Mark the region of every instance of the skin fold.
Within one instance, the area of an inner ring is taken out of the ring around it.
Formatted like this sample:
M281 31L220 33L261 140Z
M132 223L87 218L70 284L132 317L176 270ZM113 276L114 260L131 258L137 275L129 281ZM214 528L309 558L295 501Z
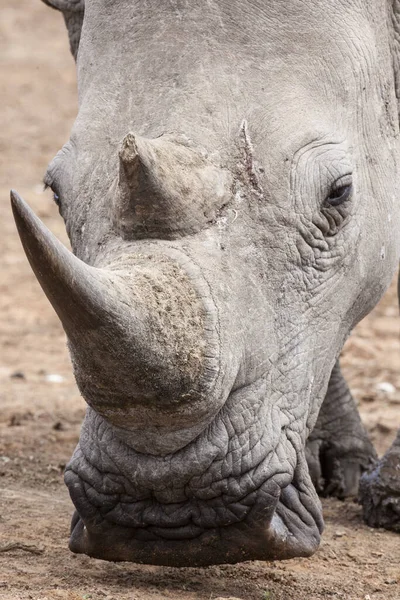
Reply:
M71 527L70 550L105 559L185 566L254 559L281 559L309 555L317 549L324 523L316 490L343 496L355 492L360 475L375 457L336 361L350 331L376 304L393 278L399 255L399 134L397 98L397 2L348 0L311 2L196 0L189 2L111 0L45 0L63 12L77 64L79 111L69 140L49 166L44 180L53 190L71 242L73 256L45 228L17 194L13 194L13 210L28 259L66 331L75 377L88 408L77 448L66 469L65 480L76 508Z

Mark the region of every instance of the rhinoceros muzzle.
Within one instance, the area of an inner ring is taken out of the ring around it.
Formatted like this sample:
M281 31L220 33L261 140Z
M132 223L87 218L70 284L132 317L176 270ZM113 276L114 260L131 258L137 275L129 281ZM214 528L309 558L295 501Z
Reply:
M311 555L318 545L323 523L318 500L306 473L304 461L303 443L297 433L292 431L291 458L287 460L287 435L281 416L262 381L235 386L235 365L218 363L219 323L207 294L198 291L196 277L164 251L140 252L126 240L126 252L108 258L105 266L91 267L67 250L48 230L14 191L11 199L18 229L29 263L65 328L78 387L89 406L78 446L66 470L65 479L77 511L71 530L70 550L103 559L180 566L232 562L250 559L277 559ZM154 146L128 135L120 154L120 173L115 203L122 224L125 203L139 202ZM184 147L178 162L199 161L201 171L205 164ZM132 187L122 194L126 174ZM129 214L143 214L131 207ZM165 147L157 148L161 157Z
M131 561L141 563L180 567L185 566L206 566L214 564L233 563L249 560L279 560L312 555L319 546L323 525L319 504L303 506L297 489L291 484L281 490L278 484L271 480L237 504L237 518L232 518L233 507L214 502L204 509L209 516L217 511L228 516L232 522L216 527L200 527L188 518L186 525L173 527L150 525L132 528L117 526L107 519L101 519L94 513L84 522L76 511L71 526L70 549L76 553L83 553L99 559L115 561ZM79 495L84 490L73 488L73 478L68 474L67 483L77 496L74 500L79 502ZM248 504L245 518L241 520L238 515ZM201 507L192 505L193 515L198 515ZM179 509L175 506L171 506L170 511ZM157 512L157 507L153 505L153 511Z

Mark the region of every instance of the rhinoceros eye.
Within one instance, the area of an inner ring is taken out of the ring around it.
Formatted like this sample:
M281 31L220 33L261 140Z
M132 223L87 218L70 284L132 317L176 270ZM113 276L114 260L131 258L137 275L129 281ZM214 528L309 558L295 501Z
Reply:
M60 208L61 203L60 196L55 186L54 182L50 180L49 180L46 175L43 181L45 190L49 188L50 188L53 193L53 197L54 201L59 208Z
M55 192L53 192L53 197L54 201L59 208L60 206L60 200L59 195Z
M341 180L333 185L329 194L325 200L326 204L335 207L340 205L347 201L351 198L353 190L353 185L351 181L347 182Z

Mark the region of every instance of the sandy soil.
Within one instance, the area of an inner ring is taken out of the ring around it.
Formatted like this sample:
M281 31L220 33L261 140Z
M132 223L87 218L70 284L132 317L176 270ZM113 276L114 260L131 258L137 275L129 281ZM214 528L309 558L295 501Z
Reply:
M203 569L179 569L108 563L71 554L67 547L69 522L72 506L62 479L62 471L77 441L84 407L73 380L61 327L32 274L21 248L9 210L8 189L14 185L57 236L66 241L63 224L48 193L43 193L41 181L47 163L66 140L76 109L75 75L61 16L35 0L2 0L0 24L0 98L1 113L0 146L0 407L0 598L16 600L141 599L212 600L231 597L246 600L301 600L305 599L400 600L400 536L381 530L371 530L362 523L359 506L353 501L323 501L327 527L320 550L311 558L274 563L254 562ZM347 344L344 354L345 372L360 406L363 417L380 453L387 448L400 421L400 343L395 293L393 285L380 305L358 328ZM382 383L392 383L393 390L386 390Z

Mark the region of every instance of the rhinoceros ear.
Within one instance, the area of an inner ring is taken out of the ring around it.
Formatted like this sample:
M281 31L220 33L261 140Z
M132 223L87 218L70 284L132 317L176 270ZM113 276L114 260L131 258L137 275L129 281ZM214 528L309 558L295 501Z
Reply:
M47 5L62 12L68 31L71 52L76 60L79 44L84 14L84 0L41 0Z

